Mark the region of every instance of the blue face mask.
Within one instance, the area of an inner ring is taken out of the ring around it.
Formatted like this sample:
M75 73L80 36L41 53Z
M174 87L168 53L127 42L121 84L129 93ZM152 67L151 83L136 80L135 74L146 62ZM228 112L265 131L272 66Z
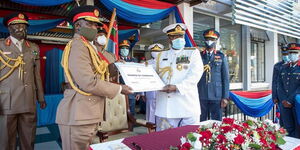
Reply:
M215 47L216 43L216 41L208 40L204 42L206 43L205 44L207 48L211 48Z
M282 60L286 63L290 61L289 56L287 55L283 56L282 55Z
M291 62L295 62L298 61L299 57L298 53L290 53L289 56L289 58Z
M120 51L121 56L126 57L127 57L129 53L129 49L125 48L121 48Z
M184 47L186 43L184 38L179 38L172 40L172 47L177 50L179 50L183 48L184 48Z

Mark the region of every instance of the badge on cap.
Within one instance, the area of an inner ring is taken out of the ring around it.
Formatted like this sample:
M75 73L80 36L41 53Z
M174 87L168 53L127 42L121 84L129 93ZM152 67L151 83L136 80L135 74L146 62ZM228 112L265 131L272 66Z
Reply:
M23 19L25 18L23 14L19 14L18 17L18 18Z
M94 15L98 17L99 16L99 12L96 8L94 11Z

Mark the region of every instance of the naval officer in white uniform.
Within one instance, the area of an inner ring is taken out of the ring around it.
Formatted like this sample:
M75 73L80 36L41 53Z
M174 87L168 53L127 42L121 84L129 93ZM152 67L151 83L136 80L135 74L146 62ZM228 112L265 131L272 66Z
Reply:
M185 45L186 43L184 37L186 27L187 26L181 23L177 23L168 26L163 29L163 32L167 34L171 48L167 51L163 51L159 53L155 61L155 68L161 78L166 85L162 90L157 92L156 105L155 115L157 116L156 124L157 126L157 131L193 124L199 122L200 110L199 98L198 94L197 85L203 73L203 65L199 50L195 48L186 48Z

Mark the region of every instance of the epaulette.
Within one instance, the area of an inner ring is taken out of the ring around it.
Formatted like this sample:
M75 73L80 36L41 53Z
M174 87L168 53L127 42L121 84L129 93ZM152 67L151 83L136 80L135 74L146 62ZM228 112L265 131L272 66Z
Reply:
M196 50L198 48L192 47L185 47L184 50Z
M26 40L25 43L25 44L29 49L30 47L30 42Z
M162 51L167 51L171 49L169 48L165 49Z
M224 55L224 53L218 50L215 52L218 54Z
M6 38L5 40L5 44L6 46L10 46L12 41L11 40L10 38Z

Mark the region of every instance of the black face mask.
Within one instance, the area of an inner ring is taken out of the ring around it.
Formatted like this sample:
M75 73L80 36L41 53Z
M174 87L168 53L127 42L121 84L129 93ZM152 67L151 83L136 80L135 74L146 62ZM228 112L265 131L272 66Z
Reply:
M97 29L89 28L85 27L81 27L78 32L79 34L83 36L89 41L94 41L96 37L97 33Z

